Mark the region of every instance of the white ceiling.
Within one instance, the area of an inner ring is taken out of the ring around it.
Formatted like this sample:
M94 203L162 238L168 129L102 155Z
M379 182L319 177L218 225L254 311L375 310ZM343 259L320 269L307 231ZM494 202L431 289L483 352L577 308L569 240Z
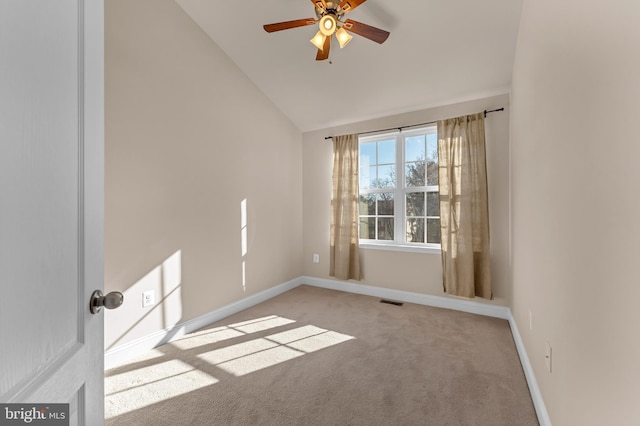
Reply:
M315 17L314 6L311 0L264 0L225 2L213 0L176 0L212 39L300 130L304 132L456 102L505 93L509 90L522 0L368 0L345 17L389 31L392 35L381 45L356 35L348 46L341 50L333 39L330 57L332 63L315 60L316 49L309 41L317 30L317 26L307 26L268 34L262 29L263 24Z

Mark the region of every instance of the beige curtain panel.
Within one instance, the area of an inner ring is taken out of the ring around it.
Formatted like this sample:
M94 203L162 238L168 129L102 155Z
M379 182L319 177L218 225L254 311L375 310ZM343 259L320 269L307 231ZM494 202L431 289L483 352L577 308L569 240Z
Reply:
M358 229L359 163L358 134L352 134L333 137L333 145L334 149L333 162L330 234L330 276L345 280L350 279L361 280L360 270Z
M441 247L444 291L449 294L470 298L477 297L492 299L489 245L489 222L484 119L483 113L437 121L439 172L439 183L441 226Z

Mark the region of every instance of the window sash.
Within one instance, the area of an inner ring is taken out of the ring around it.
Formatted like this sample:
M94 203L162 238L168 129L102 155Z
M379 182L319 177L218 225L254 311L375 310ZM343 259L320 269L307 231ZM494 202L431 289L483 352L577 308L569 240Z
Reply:
M424 206L425 210L423 216L410 216L406 214L406 195L412 193L425 193L425 198L429 192L438 192L438 185L427 185L427 172L426 163L428 156L427 150L428 146L427 137L431 134L438 134L436 125L399 132L380 134L369 136L363 136L359 138L359 148L364 144L394 139L396 152L395 160L395 188L363 188L359 189L359 195L390 193L394 193L394 240L387 240L360 238L361 242L365 244L387 244L434 248L440 249L440 243L416 242L406 242L407 224L407 219L417 218L424 219L424 239L427 240L427 223L429 219L440 219L440 217L428 215L426 198ZM406 186L406 166L407 162L405 157L406 139L411 137L425 135L425 186ZM375 218L375 236L379 238L378 231L379 218L391 217L387 215L379 215L376 207L374 215L368 214L360 214L360 220L367 218ZM376 166L384 165L377 163L378 159L376 156Z

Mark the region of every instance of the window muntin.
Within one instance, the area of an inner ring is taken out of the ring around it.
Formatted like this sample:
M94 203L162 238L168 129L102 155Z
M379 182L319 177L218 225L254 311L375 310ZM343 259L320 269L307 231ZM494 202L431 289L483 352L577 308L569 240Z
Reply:
M438 167L436 126L431 126L391 135L381 135L360 137L360 214L359 233L362 243L372 243L420 246L439 248L440 242L440 226L438 186L437 177Z
M360 142L359 164L360 168L360 239L387 241L395 241L395 192L397 180L396 164L397 142L395 138L382 138L367 142Z

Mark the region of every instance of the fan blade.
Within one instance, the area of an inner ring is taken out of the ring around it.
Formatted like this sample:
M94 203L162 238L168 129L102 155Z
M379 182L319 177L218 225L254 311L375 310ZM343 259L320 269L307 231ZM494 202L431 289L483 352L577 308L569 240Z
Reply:
M316 57L316 60L319 61L328 59L330 50L331 38L333 37L327 36L324 42L323 49L318 49Z
M311 0L311 1L315 6L318 9L326 9L327 7L326 1L324 0Z
M389 32L355 21L347 19L343 26L344 29L354 33L371 40L380 44L384 43L390 34Z
M310 25L314 25L317 21L313 18L308 18L306 19L302 19L271 24L264 25L263 27L267 33L299 27Z
M358 7L358 6L366 1L367 0L345 0L340 3L339 8L337 9L342 11L340 12L347 13Z

